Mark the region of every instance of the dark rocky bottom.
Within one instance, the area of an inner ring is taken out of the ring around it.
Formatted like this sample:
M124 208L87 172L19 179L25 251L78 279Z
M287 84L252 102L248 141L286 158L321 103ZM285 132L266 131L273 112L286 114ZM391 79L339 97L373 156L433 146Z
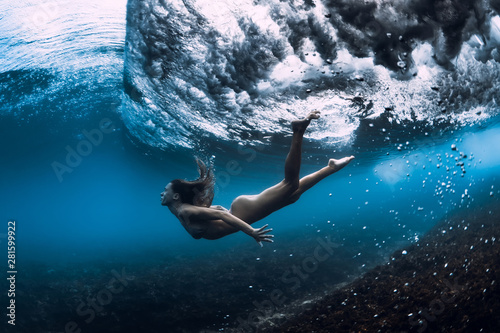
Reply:
M311 309L278 327L268 327L265 332L443 332L500 332L500 229L499 206L477 208L465 216L461 213L436 226L417 243L395 252L388 263L377 267L356 281L324 298Z

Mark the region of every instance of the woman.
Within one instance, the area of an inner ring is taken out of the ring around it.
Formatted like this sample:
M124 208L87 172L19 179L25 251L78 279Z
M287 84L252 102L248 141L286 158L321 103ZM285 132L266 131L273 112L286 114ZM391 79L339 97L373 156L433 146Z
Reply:
M304 132L312 119L319 119L319 111L313 111L306 118L292 122L293 135L291 147L285 163L285 179L257 195L243 195L236 198L232 203L229 211L221 206L211 206L214 194L214 177L212 171L205 166L201 161L197 160L200 176L197 180L191 181L176 179L169 183L161 194L161 203L170 209L190 235L196 239L203 238L213 240L241 231L252 237L262 246L262 242L273 242L273 235L267 234L273 230L267 228L267 224L260 228L252 228L251 224L288 205L297 201L302 194L321 180L345 167L355 156L345 157L339 160L330 159L327 166L299 180L299 175L301 160L301 149Z

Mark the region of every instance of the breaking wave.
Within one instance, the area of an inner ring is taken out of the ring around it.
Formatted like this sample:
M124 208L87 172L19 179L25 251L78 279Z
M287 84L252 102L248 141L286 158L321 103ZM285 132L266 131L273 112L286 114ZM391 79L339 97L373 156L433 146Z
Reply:
M320 141L324 148L352 143L363 120L374 121L382 117L395 127L423 126L454 128L483 122L498 114L500 59L500 32L499 1L436 1L424 0L402 1L262 1L154 0L130 0L127 9L127 31L125 57L125 94L122 105L125 124L132 137L147 146L165 149L197 147L200 142L263 144L270 141L269 134L289 134L289 121L305 114L308 110L319 109L323 115L317 130L310 132L308 140Z

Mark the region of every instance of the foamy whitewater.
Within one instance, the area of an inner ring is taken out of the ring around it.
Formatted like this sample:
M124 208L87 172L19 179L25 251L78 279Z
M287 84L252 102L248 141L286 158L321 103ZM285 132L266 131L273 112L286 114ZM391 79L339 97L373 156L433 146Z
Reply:
M220 142L263 143L265 139L256 137L255 133L287 133L289 121L295 119L309 109L319 109L324 116L320 123L321 130L308 135L326 147L351 143L362 119L376 119L385 113L392 124L399 125L421 121L432 126L461 126L482 121L498 114L498 83L499 67L500 19L488 4L478 1L465 4L424 1L257 1L200 1L129 1L128 9L127 43L125 58L125 76L124 121L131 133L147 145L164 148L191 147L204 138L212 138Z

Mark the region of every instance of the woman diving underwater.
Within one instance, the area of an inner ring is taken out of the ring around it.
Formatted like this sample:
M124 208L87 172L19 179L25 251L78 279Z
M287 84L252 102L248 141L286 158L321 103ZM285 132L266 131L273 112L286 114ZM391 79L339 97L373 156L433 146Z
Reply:
M323 179L345 167L355 156L345 157L338 160L330 158L328 165L317 171L300 179L299 174L301 162L301 152L303 136L311 120L320 118L320 111L313 111L306 118L292 122L293 135L290 150L285 162L285 177L281 182L256 195L245 195L239 196L233 201L229 210L219 206L211 206L214 195L214 176L212 170L207 168L201 161L197 160L200 175L197 180L189 181L178 179L172 180L165 188L161 195L161 204L167 206L193 238L213 240L241 231L252 237L262 246L262 242L273 242L273 235L268 234L272 229L266 229L268 225L258 228L254 228L250 225L278 210L297 201L303 193Z

